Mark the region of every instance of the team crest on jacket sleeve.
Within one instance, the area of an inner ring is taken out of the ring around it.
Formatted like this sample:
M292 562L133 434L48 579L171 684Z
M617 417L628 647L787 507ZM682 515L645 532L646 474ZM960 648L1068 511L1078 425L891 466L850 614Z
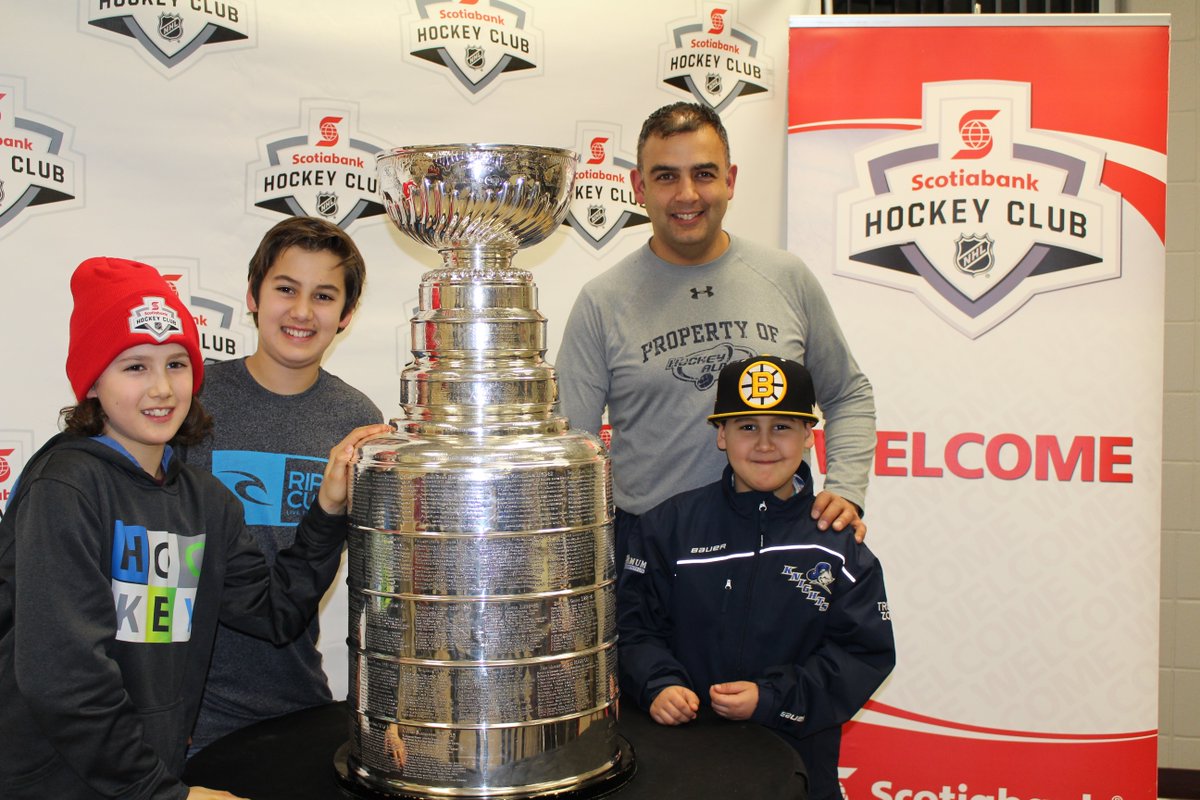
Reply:
M829 601L826 597L831 594L835 577L830 563L822 561L805 571L790 565L785 565L781 574L794 584L817 609L823 612L829 609Z
M1119 277L1121 196L1100 183L1107 156L1090 139L1030 128L1031 85L1019 82L959 81L924 84L922 128L877 142L854 154L857 186L839 196L835 273L913 293L942 318L968 337L977 338L1015 313L1035 295Z

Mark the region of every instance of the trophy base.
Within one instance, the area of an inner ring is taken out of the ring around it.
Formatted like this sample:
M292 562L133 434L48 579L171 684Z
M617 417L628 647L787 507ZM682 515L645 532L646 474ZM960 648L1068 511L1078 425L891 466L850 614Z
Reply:
M507 800L523 800L527 798L552 798L556 800L592 800L614 793L633 778L637 770L632 747L624 737L617 735L619 751L611 767L599 774L570 785L549 789L533 787L477 788L473 789L457 788L422 787L418 790L407 788L385 789L363 783L358 776L350 754L350 742L344 744L335 752L334 765L339 787L345 796L357 800L449 800L456 798L503 798Z

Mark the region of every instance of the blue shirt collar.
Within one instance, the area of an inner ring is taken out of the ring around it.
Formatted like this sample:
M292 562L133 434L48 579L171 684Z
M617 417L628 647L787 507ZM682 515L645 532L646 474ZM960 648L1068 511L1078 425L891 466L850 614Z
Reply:
M122 444L110 436L104 435L90 437L95 441L106 445L127 457L131 461L140 468L141 466L137 460ZM164 476L165 475L173 455L173 448L169 445L165 445L161 465Z

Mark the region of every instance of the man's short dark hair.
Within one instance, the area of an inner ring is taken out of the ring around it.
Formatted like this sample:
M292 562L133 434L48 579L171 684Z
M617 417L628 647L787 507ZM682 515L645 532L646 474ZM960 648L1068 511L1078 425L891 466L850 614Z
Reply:
M276 224L264 236L249 263L248 278L251 296L258 302L262 283L271 267L288 248L297 247L308 252L329 251L337 257L343 270L345 294L341 317L356 308L365 283L365 262L359 250L349 235L337 225L319 218L301 216L288 218ZM257 312L253 316L257 326Z
M643 125L638 139L636 156L638 169L643 170L642 155L644 146L649 137L656 136L667 138L678 133L693 132L705 126L712 127L718 135L724 147L727 165L731 162L728 134L717 112L710 107L697 103L677 102L658 109L647 118Z

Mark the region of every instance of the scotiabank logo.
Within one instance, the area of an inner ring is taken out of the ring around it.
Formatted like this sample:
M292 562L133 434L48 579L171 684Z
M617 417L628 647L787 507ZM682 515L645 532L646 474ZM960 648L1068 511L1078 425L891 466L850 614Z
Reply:
M972 110L964 114L960 120L959 131L964 147L953 156L954 159L975 159L984 157L991 151L993 142L991 132L987 122L997 115L1000 111L994 110Z
M936 788L915 788L895 787L891 781L876 781L871 788L872 796L880 800L1039 800L1039 798L1022 798L1008 793L1007 787L999 786L995 791L978 791L971 789L964 783L957 784L957 788L947 785Z
M198 279L201 269L197 260L178 256L148 256L140 260L155 266L178 296L184 299L198 330L201 354L206 364L237 358L248 355L248 345L256 342L256 332L246 312L243 298L202 288Z
M719 111L726 110L737 98L758 95L764 98L771 96L775 78L772 60L765 55L764 38L735 21L733 12L727 7L703 3L695 16L674 21L668 25L668 41L660 48L660 81Z
M605 144L609 141L608 137L602 137L598 136L592 139L590 146L590 158L586 163L590 165L603 163L606 159Z
M472 101L484 96L505 78L541 75L543 34L532 26L530 9L512 0L413 0L415 12L406 18L403 29L405 60L420 66L433 69L451 78L455 85Z
M0 430L0 512L6 508L26 459L32 451L33 438L32 431Z
M348 103L340 107L332 101L304 101L301 105L302 126L267 135L259 141L260 158L248 166L248 201L252 206L290 216L320 216L346 229L356 219L385 214L379 198L375 156L384 146L373 143L357 130L357 106Z
M1120 277L1120 196L1101 184L1106 154L1073 136L1030 128L1030 85L1022 82L955 82L925 84L922 130L886 138L856 153L857 187L838 196L836 274L914 293L936 314L969 338L977 338L1009 318L1035 295Z
M340 138L337 124L342 122L343 118L339 116L327 116L322 119L319 124L320 140L315 142L315 146L322 147L330 147L337 144Z
M598 255L624 231L649 223L644 209L637 201L629 176L635 165L633 156L616 152L615 143L621 140L620 127L612 123L584 122L577 125L576 150L590 156L576 172L572 200L563 224L570 227Z
M725 25L724 16L728 9L718 8L712 10L710 14L711 27L707 32L714 35L724 33Z
M76 183L82 183L83 157L71 151L69 146L72 130L59 121L35 115L22 107L25 92L22 78L0 76L0 233L6 234L15 228L17 223L35 214L73 209L82 206L82 193Z

